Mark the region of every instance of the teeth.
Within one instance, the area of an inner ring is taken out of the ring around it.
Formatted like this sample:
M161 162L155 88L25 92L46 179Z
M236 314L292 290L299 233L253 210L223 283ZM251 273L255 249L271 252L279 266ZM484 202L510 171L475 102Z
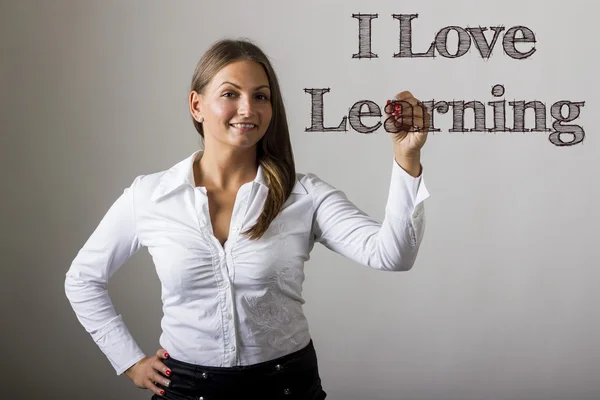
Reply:
M254 124L232 124L232 126L240 128L251 128L255 126Z

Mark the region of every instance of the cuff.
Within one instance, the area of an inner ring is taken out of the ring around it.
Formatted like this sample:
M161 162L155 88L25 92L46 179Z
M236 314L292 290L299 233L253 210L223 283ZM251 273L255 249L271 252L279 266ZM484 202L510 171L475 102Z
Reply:
M102 335L95 342L108 359L118 375L122 374L126 370L138 361L146 356L133 338L131 334L119 316L114 322L115 324L111 329L104 331Z
M407 214L412 215L419 204L431 196L426 187L423 175L423 168L419 177L414 177L410 175L403 169L399 165L393 158L393 163L387 209L393 214L399 217Z

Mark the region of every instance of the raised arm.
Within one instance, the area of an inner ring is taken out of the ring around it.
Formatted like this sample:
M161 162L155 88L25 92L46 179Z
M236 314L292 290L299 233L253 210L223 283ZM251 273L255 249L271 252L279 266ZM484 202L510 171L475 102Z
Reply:
M380 270L395 271L405 271L411 269L415 262L424 235L425 218L423 201L429 197L422 175L422 167L420 161L420 152L426 140L429 127L429 113L408 91L397 94L394 102L388 102L385 109L386 116L385 129L392 134L394 157L388 199L385 210L385 219L380 222L366 214L349 201L344 193L314 175L308 176L313 188L314 209L313 232L317 241L334 251L364 265Z
M331 250L368 267L390 271L405 271L411 269L415 261L424 233L425 225L424 200L429 196L422 177L414 178L407 174L394 160L384 221L380 222L365 213L349 200L344 192L335 188L314 175L309 176L314 192L315 209L313 224L313 231L316 241L321 243Z

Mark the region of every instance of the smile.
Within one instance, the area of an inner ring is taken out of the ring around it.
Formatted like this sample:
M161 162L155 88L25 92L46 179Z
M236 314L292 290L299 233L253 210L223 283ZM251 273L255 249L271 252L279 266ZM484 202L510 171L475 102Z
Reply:
M252 124L243 123L237 124L237 123L235 124L229 124L232 126L236 128L243 129L250 129L256 127L256 125Z

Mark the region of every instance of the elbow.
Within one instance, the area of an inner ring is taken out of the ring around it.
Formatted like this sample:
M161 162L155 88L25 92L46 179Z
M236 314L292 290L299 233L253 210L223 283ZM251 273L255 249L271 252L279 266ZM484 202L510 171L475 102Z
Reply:
M403 272L410 271L413 267L415 263L414 259L412 262L406 262L399 265L398 265L394 271L399 272Z
M413 267L415 265L418 252L418 248L414 248L407 252L406 251L400 256L396 257L386 260L381 260L381 262L377 269L393 272L403 272L410 271Z
M78 271L74 271L71 269L66 274L64 282L64 290L66 297L73 307L74 306L79 303L85 302L107 291L107 286L105 281L100 279L96 279L87 275L83 275Z
M68 299L71 304L73 304L75 300L74 294L81 288L81 284L77 282L77 280L72 276L68 273L67 273L65 277L64 284L64 290L66 298Z
M389 247L380 246L378 253L378 265L377 269L381 269L386 271L399 272L410 271L415 264L423 237L423 229L416 229L412 224L407 224L403 235L399 236L395 242Z
M413 267L415 263L414 259L409 261L404 260L403 261L392 265L391 268L387 268L388 271L395 272L403 272L410 271Z

